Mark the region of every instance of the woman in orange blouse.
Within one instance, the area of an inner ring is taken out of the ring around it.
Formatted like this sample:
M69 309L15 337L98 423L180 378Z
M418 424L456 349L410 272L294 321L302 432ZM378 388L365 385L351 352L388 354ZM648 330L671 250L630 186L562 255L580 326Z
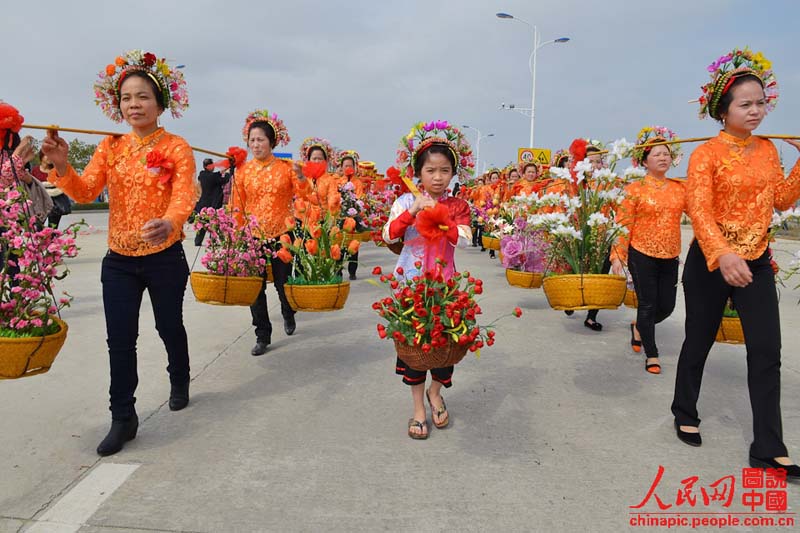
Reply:
M523 178L515 182L511 190L509 197L524 195L530 195L536 193L540 190L540 183L538 180L539 172L538 165L530 161L523 166Z
M129 134L103 138L81 176L68 163L68 144L55 133L50 133L41 149L54 165L48 179L77 202L91 202L107 186L109 197L109 249L102 262L101 276L110 366L110 408L112 415L111 429L96 451L102 456L114 454L136 436L138 425L134 394L138 384L136 340L143 292L147 290L151 300L157 330L166 347L171 388L169 406L171 410L182 410L189 402L189 353L182 313L183 299L189 270L182 245L184 225L199 195L194 182L195 166L192 150L187 141L158 127L158 118L168 107L176 117L185 106L185 85L181 74L150 54L133 51L119 58L102 73L99 83L105 91L96 91L104 112L114 120L126 120L133 128Z
M655 326L671 315L676 301L678 269L681 246L681 217L685 209L685 193L683 184L666 177L666 173L672 164L680 159L675 150L662 145L645 148L636 154L636 162L644 167L648 173L644 179L631 183L625 187L625 197L619 210L618 221L627 228L629 234L619 237L612 251L612 273L622 275L626 263L632 275L638 301L636 322L631 324L631 344L637 353L643 344L646 356L645 367L646 371L653 374L660 374L659 353L655 341ZM645 139L641 138L636 143L666 141L665 137L653 136Z
M788 479L800 480L800 468L790 460L783 440L780 404L780 325L774 275L767 250L769 228L774 209L787 209L800 198L800 161L795 165L788 178L784 177L778 152L771 141L751 134L764 118L774 92L773 77L769 68L757 61L749 60L736 69L719 68L701 103L709 115L722 123L723 129L718 136L698 147L692 155L688 166L687 207L696 237L687 256L683 277L686 307L685 337L678 364L672 409L678 439L693 446L701 446L697 403L705 362L719 326L726 301L732 299L741 320L747 349L748 385L752 410L753 436L749 462L752 467L786 469ZM800 150L800 142L789 142Z
M338 190L339 177L326 171L312 182L308 198L308 202L311 207L301 218L305 222L319 221L327 213L338 218L341 203L341 196ZM327 140L319 138L306 138L301 146L301 156L304 162L308 162L328 165L330 158L333 154L333 148Z
M277 115L269 113L265 108L249 114L242 133L254 158L235 171L234 185L231 195L231 208L240 224L244 224L246 215L254 215L257 219L266 254L273 256L280 248L279 236L287 232L292 236L286 220L294 221L293 201L295 197L305 200L310 189L309 182L290 162L276 158L273 153L274 147L287 144L290 140L287 129ZM266 297L266 277L256 301L250 308L257 341L251 351L252 356L264 355L271 343L272 325L269 316ZM296 328L295 313L285 295L284 287L292 267L280 260L271 260L274 285L280 301L285 333L292 336Z

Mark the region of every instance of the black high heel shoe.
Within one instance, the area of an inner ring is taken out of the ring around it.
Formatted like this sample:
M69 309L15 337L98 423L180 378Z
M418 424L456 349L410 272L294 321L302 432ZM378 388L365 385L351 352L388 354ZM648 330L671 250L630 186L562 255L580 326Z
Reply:
M599 322L593 320L591 321L587 318L584 322L584 326L592 330L597 332L602 331L603 327Z
M686 432L681 430L677 420L675 420L674 424L677 436L684 443L694 447L700 447L702 444L702 439L699 432L695 433Z
M797 464L785 465L779 463L772 458L767 459L755 457L751 455L749 457L749 463L752 468L761 468L784 469L786 472L787 481L800 481L800 468Z
M635 325L630 323L631 337L630 343L634 352L640 353L642 348L642 341L635 339L634 331Z

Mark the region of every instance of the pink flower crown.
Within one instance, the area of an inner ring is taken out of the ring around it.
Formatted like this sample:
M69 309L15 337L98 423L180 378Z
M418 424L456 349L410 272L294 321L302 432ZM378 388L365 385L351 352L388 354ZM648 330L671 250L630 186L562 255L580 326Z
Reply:
M270 114L267 109L259 109L249 114L246 119L242 132L243 140L247 145L251 125L256 122L266 122L272 127L275 134L276 146L283 146L288 144L291 140L286 127L281 119L274 113Z
M469 179L474 173L474 160L470 145L463 133L446 121L433 121L429 122L419 122L412 127L408 134L401 138L396 161L398 167L409 178L413 177L414 172L413 168L418 156L432 145L437 144L447 146L453 154L456 164L455 172L459 175L462 181Z

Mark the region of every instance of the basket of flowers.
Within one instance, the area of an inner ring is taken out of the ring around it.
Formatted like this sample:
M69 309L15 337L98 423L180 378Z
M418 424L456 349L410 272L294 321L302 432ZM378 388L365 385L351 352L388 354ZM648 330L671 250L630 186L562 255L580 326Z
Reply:
M730 344L745 344L745 339L740 318L731 300L729 300L724 308L722 320L715 339L716 342Z
M262 287L265 278L270 279L270 254L264 250L262 242L258 235L258 225L255 216L248 216L244 225L239 225L234 217L224 209L204 208L197 215L194 223L196 230L205 229L208 235L207 251L200 261L207 271L193 271L190 276L190 283L196 299L201 302L216 305L231 305L248 306L254 303Z
M398 357L414 370L427 370L449 366L459 363L469 350L479 356L481 347L494 345L495 339L494 322L486 326L480 326L477 322L477 317L482 311L475 298L483 292L482 281L471 276L469 272L455 272L449 279L445 279L440 269L415 276L410 280L400 279L394 274L386 275L376 266L372 274L380 276L380 282L388 287L390 295L373 303L372 307L387 323L378 323L377 330L380 339L390 338L394 343ZM517 307L512 314L517 317L521 316L521 310ZM397 275L403 277L403 271L398 266ZM422 263L418 261L416 269L421 268Z
M31 212L31 203L22 187L9 186L0 190L0 218L3 227L0 234L0 379L14 379L44 373L50 369L66 339L68 326L60 317L60 310L69 304L72 297L65 292L57 299L53 291L53 281L63 279L69 272L64 266L64 259L77 257L76 236L83 222L73 224L63 230L43 227Z
M513 233L502 238L501 243L501 261L506 270L506 279L511 286L529 289L541 287L549 243L543 231L527 224L527 218L520 216L513 221Z

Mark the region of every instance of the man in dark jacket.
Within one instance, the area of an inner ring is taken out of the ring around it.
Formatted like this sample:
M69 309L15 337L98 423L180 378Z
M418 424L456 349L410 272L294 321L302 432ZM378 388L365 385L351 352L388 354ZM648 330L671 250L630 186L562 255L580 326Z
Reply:
M230 173L224 177L218 172L213 171L213 163L212 159L205 159L203 162L203 169L199 174L198 178L201 188L201 195L194 209L194 213L199 213L203 208L210 207L217 209L221 208L223 204L223 188L230 178ZM195 238L195 246L202 246L206 231L202 229L197 231Z

